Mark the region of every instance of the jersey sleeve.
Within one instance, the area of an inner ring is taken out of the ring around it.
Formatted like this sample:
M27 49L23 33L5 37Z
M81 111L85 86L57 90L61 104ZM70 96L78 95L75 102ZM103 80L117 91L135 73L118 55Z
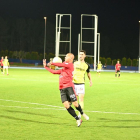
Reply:
M59 67L65 67L70 68L71 67L71 63L67 63L63 62L65 63L53 63L51 64Z
M89 63L88 65L87 63L88 67L86 71L88 74L90 72L90 68Z
M61 74L61 71L63 70L54 70L47 67L45 67L45 69L54 74Z

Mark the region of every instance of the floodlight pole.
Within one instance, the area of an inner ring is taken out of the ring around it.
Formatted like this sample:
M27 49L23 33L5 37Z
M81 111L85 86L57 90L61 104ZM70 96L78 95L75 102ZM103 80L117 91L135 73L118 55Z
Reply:
M140 20L139 22L139 65L138 68L139 66L138 70L140 74Z
M98 37L98 63L99 65L100 53L100 33L97 33Z
M97 46L97 26L98 20L98 16L95 15L95 24L94 37L94 42L95 40L94 47L94 71L96 71L96 60Z
M63 17L63 15L60 15L59 18L59 30L60 31L56 32L56 57L60 56L59 55L59 46L60 40L61 26L61 17Z
M81 48L80 47L80 34L78 34L78 60L79 58L79 53Z
M45 21L45 25L44 38L44 60L45 58L45 54L46 42L46 23L47 17L44 17Z

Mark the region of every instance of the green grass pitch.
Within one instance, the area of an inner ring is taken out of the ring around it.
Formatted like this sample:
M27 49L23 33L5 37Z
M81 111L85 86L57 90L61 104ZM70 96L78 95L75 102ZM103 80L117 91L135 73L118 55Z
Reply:
M60 95L58 88L58 81L59 77L58 75L54 75L45 70L25 69L9 69L9 76L0 74L0 140L139 140L140 138L140 73L121 73L121 78L115 78L115 73L111 72L102 72L100 77L97 76L95 72L91 72L93 84L93 86L89 88L89 82L86 76L86 83L85 106L84 110L86 114L91 118L88 122L82 118L83 122L81 126L77 128L75 119L71 117L68 113L63 107L61 102Z

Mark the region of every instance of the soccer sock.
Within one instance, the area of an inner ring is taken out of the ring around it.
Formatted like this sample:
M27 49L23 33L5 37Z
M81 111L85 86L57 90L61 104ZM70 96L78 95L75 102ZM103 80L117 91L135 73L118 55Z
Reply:
M85 102L81 101L79 103L82 109L84 108L84 103Z
M115 74L115 77L117 77L117 74Z
M70 114L77 120L79 120L79 118L75 112L75 110L70 106L67 110L69 113Z
M1 67L1 72L3 72L3 69Z
M81 105L82 111L84 108L84 102L83 101L79 101L80 107ZM78 116L82 116L81 115L80 111Z
M120 77L120 74L117 76Z
M75 108L82 114L80 115L83 115L83 111L80 105L80 103L78 107Z

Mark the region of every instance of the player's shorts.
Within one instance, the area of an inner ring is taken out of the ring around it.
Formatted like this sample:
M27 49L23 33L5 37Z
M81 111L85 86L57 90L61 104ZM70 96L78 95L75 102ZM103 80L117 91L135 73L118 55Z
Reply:
M5 69L6 68L7 70L8 66L4 66L3 68Z
M78 96L78 94L85 94L85 84L74 84L75 88L76 95Z
M61 99L62 103L66 101L73 102L77 101L77 99L74 89L71 87L67 87L69 88L60 89Z
M3 66L0 67L3 68Z
M102 69L97 69L97 72L100 72L101 70Z
M120 72L120 70L116 70L116 72Z

